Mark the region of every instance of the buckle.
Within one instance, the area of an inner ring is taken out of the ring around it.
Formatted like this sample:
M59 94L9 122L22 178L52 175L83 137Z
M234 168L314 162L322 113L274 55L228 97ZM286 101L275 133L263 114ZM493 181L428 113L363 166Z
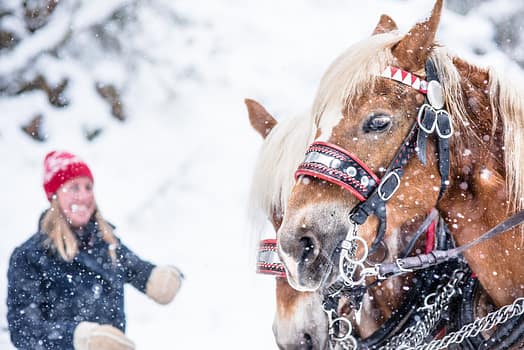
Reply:
M394 170L385 175L385 176L381 181L377 189L377 192L380 198L384 201L386 201L390 199L398 189L400 186L400 177ZM395 178L396 182L395 186L391 191L390 193L387 193L382 190L384 185L392 178Z

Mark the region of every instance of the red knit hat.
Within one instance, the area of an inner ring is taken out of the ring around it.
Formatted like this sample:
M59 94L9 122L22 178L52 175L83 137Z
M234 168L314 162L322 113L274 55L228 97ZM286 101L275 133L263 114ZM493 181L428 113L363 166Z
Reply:
M71 179L84 176L89 178L92 181L94 181L90 170L86 163L76 156L70 153L63 151L52 151L46 155L44 162L44 178L43 185L48 199L50 200L54 193L66 182Z

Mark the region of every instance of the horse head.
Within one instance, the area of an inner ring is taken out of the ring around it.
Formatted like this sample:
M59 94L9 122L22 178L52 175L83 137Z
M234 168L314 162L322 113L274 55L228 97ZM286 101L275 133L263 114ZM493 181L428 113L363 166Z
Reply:
M299 168L297 180L289 199L278 238L281 257L288 272L288 280L294 288L305 291L315 291L339 270L333 262L341 244L354 224L348 218L358 204L367 198L391 168L391 163L412 129L425 96L419 89L425 75L425 64L431 54L443 1L438 1L429 20L415 25L405 37L399 34L393 21L387 16L382 17L371 37L351 47L330 66L321 81L312 111L316 126L313 144L308 153L320 159L314 163L333 173L339 181L327 181L321 172L311 177L307 167ZM427 215L439 198L440 176L434 154L434 144L428 143L426 165L415 158L403 166L404 177L401 183L392 178L396 192L381 208L372 208L387 215L387 226L383 229L383 239L390 257L398 255L406 239L402 234L404 224ZM372 247L380 227L377 216L371 216L359 226L357 235L365 241L367 246ZM383 77L383 71L395 68L408 84ZM357 255L364 254L363 244L359 244Z
M322 298L320 294L315 292L299 292L292 288L288 283L285 277L276 277L276 311L272 329L279 349L286 350L321 350L328 349L328 330L327 317L322 307ZM256 101L247 99L246 102L252 127L265 139L264 151L275 142L273 134L268 141L268 136L277 125L277 121ZM281 225L283 214L278 205L261 203L263 199L255 195L255 206L262 207L265 217L270 220L276 233ZM255 187L264 186L261 182L265 178L263 170L259 164L256 174L260 174L258 180L254 182ZM292 171L288 175L292 182Z

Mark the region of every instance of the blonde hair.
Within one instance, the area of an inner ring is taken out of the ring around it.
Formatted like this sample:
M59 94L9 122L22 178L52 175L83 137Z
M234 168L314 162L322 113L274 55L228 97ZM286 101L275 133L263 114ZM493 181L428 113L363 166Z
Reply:
M46 242L51 248L55 249L64 260L69 262L73 260L78 253L78 243L77 239L59 206L58 201L53 195L50 208L43 217L41 226L44 233L48 235ZM108 252L114 264L117 261L115 248L117 247L118 241L116 237L113 233L112 227L105 221L96 207L94 216L103 240L109 245Z

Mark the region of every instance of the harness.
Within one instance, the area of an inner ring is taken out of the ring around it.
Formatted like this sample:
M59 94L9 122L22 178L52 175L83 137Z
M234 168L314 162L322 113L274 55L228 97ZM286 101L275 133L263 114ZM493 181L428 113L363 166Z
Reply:
M348 234L338 250L340 277L324 291L324 307L329 319L332 346L337 342L343 349L439 349L446 346L458 346L462 349L477 349L476 345L489 346L500 343L496 349L506 349L516 343L524 333L524 298L519 298L513 303L481 319L491 327L501 324L487 342L479 337L479 329L488 329L478 325L475 330L465 329L479 320L467 324L445 322L444 318L473 320L473 311L470 307L467 316L449 313L450 305L472 304L472 299L456 298L466 288L478 285L476 279L471 286L471 271L460 254L472 246L510 229L524 221L524 212L518 213L469 244L456 248L449 233L441 218L438 232L433 249L412 257L408 256L419 237L426 231L428 224L434 225L435 218L426 221L414 236L404 253L394 262L365 267L366 259L383 244L386 228L386 204L399 188L405 167L413 155L417 155L422 164L427 164L427 139L433 136L437 149L438 168L441 179L439 200L448 186L450 159L449 138L454 134L451 119L444 107L443 92L434 63L430 59L426 63L426 81L410 73L394 67L387 67L380 76L411 86L425 95L425 101L418 111L417 118L392 160L380 178L356 156L339 146L325 142L314 142L307 150L304 162L299 165L294 177L311 176L338 185L352 193L360 202L349 215L350 227ZM380 280L414 271L415 282L403 305L370 337L358 340L352 334L351 323L346 319L338 316L336 312L340 297L345 296L355 310L360 310L363 295ZM259 256L258 272L275 274L279 277L285 277L285 271L276 254L276 241L264 241ZM358 225L362 225L370 215L375 215L379 221L377 232L370 249L363 239L357 236ZM443 338L445 342L427 342L428 337L435 338L436 332L446 325L453 331ZM364 251L362 258L354 257L360 244ZM374 283L366 285L366 277L377 277ZM496 316L496 321L485 320Z

